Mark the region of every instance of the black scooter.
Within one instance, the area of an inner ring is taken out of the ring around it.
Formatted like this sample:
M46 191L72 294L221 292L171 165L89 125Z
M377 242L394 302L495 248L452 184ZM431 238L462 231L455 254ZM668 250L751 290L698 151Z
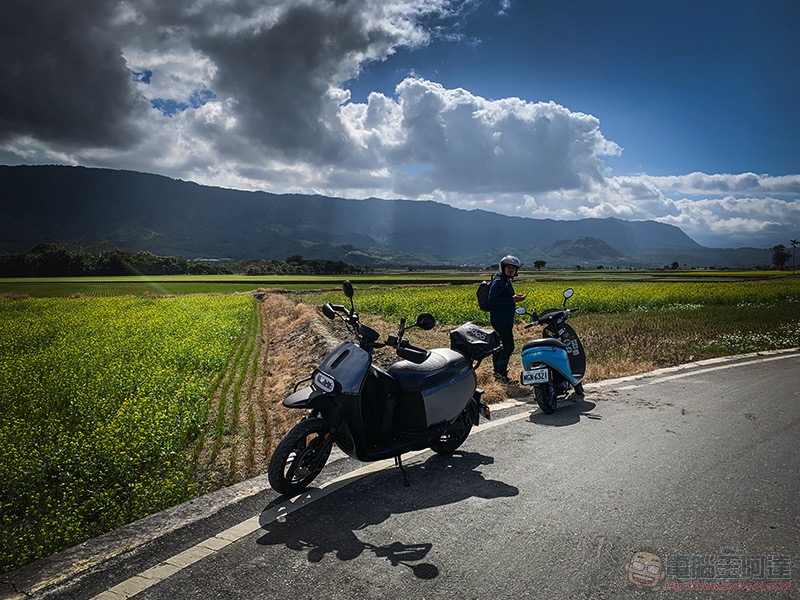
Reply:
M390 335L381 343L378 332L360 322L353 303L354 289L349 281L344 281L344 294L350 299L350 307L327 303L321 309L329 320L340 316L358 340L358 344L347 341L340 343L307 378L297 383L294 392L282 401L285 407L309 410L309 414L285 435L272 455L268 470L269 483L276 492L286 495L296 495L308 486L324 468L334 443L346 454L360 461L369 462L394 457L403 474L405 485L410 484L400 457L402 453L429 448L438 453L451 454L467 439L473 425L478 426L480 414L490 419L490 408L480 400L483 391L477 388L476 369L482 360L503 346L496 332L467 323L450 332L451 347L428 350L411 345L403 336L412 327L431 330L437 321L428 313L421 313L413 325L406 327L406 318L401 319L398 333ZM373 351L382 347L393 347L401 360L384 370L372 363ZM301 384L310 381L310 385L297 389Z

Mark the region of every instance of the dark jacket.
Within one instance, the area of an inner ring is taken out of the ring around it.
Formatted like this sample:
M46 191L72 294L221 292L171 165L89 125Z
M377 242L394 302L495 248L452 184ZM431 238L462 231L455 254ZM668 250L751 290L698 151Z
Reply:
M502 274L494 276L489 288L490 320L491 323L513 323L515 319L515 303L513 297L515 293L512 284L511 279Z

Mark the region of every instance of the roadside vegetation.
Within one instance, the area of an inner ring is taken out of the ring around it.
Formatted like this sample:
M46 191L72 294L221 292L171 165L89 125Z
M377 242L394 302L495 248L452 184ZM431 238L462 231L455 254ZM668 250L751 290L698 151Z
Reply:
M0 572L5 572L172 505L263 472L273 447L299 416L279 405L297 380L307 377L322 355L346 333L320 315L315 307L325 302L347 303L340 286L344 276L292 280L293 291L279 278L219 281L212 277L177 281L189 295L172 296L169 280L156 278L44 280L5 280L0 283L0 320L5 334L0 352L0 401L5 417L0 423ZM581 308L570 320L584 341L588 359L587 382L622 376L699 359L800 346L800 278L773 273L632 273L627 272L527 273L515 286L529 296L524 306L531 311L561 306L564 288L576 289L569 306ZM414 329L407 335L415 345L447 347L451 328L467 320L487 326L487 314L476 308L475 284L485 277L478 273L414 273L354 276L357 309L366 323L384 334L395 332L401 316L413 320L420 311L430 311L440 323L430 333ZM479 368L479 383L490 403L529 393L527 388L493 382L489 360ZM518 345L540 334L540 328L523 329L527 318L521 316L515 333ZM377 357L382 364L394 360L387 352ZM251 292L246 294L211 294L222 290ZM510 369L520 370L516 351ZM35 289L56 297L40 298Z

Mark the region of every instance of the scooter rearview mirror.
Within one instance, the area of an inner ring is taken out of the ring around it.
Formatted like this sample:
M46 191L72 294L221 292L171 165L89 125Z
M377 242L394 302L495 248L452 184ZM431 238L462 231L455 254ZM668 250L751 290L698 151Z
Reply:
M343 282L343 290L346 297L352 299L354 295L354 289L352 283L348 280L347 280Z
M424 330L431 330L436 324L436 319L430 313L424 312L418 315L415 325L419 327Z
M527 314L525 307L519 306L520 307L516 307L515 310L516 314L522 315Z
M574 292L572 288L567 288L563 293L564 300L563 305L564 309L566 309L567 300L574 294Z
M335 318L335 312L330 303L325 303L321 308L321 309L323 313L327 318L331 320Z

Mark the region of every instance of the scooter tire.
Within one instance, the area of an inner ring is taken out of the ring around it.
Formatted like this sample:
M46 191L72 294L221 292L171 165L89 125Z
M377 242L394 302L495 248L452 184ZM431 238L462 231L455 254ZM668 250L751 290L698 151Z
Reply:
M268 480L272 488L280 494L290 496L300 493L316 478L326 463L333 445L326 443L326 437L331 432L327 422L320 418L308 418L300 422L287 433L275 449L268 468Z
M556 411L558 401L555 394L555 389L552 382L545 383L534 385L534 396L537 403L542 412L546 414L552 414Z
M459 430L451 433L446 433L436 440L431 443L430 447L435 453L448 455L452 453L465 442L473 426L470 425L465 425L463 429L459 428Z
M575 395L576 394L580 396L584 396L584 389L582 383L580 383L574 386Z
M455 422L450 425L443 435L432 442L429 447L436 453L448 455L453 453L457 448L461 446L470 434L473 424L468 409L466 409Z

